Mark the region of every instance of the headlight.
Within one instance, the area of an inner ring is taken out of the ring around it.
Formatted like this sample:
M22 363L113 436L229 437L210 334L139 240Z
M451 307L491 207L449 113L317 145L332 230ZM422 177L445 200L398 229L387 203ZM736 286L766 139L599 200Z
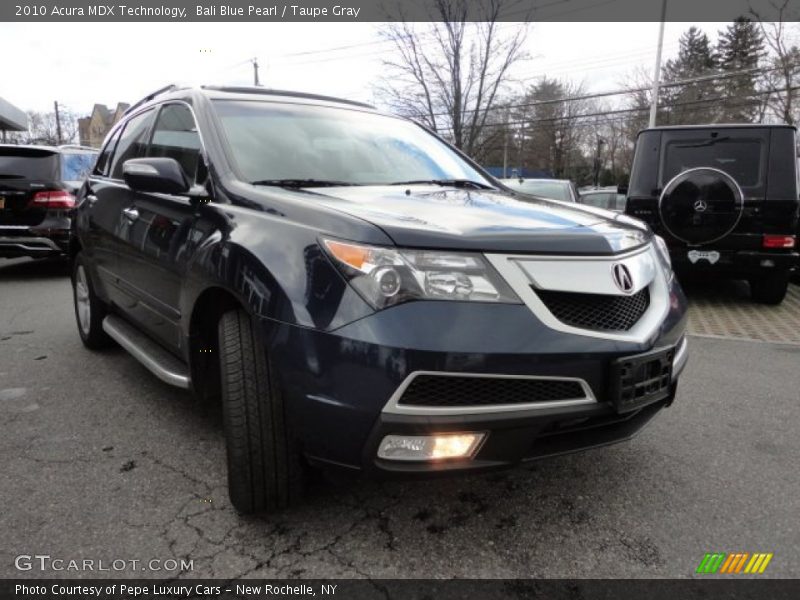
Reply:
M660 236L654 234L655 243L656 247L664 265L669 279L670 281L674 276L672 269L671 259L668 247L664 239Z
M324 246L351 284L373 307L380 309L407 301L418 299L471 301L503 303L520 303L519 298L484 259L481 255L476 253L444 252L421 250L411 250L372 246L324 239Z

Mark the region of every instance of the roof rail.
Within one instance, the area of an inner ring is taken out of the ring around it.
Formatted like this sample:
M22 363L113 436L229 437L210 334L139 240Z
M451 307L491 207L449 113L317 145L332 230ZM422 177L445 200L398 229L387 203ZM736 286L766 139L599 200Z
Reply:
M234 93L256 93L266 95L271 95L300 98L333 102L347 104L375 110L374 106L364 103L330 96L301 92L297 92L285 90L277 90L268 88L251 86L233 86L203 85L202 89Z
M123 114L124 116L130 113L142 105L160 95L167 92L172 91L179 89L184 89L173 83L158 89L151 93L147 95L129 107Z

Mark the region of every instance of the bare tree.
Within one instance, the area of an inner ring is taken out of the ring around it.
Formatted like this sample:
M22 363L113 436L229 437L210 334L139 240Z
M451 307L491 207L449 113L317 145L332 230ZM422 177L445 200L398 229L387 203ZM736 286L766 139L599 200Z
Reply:
M499 19L510 7L518 4L519 0L436 0L432 23L423 25L406 21L390 24L381 34L394 45L395 57L384 61L385 75L375 91L394 111L419 121L450 140L468 155L478 158L482 148L497 141L491 127L485 127L492 122L494 109L498 107L510 68L527 57L522 48L528 29L526 24L514 25L513 31L500 30Z
M604 142L601 152L602 165L607 173L608 181L602 180L601 183L622 183L627 177L632 159L633 142L630 138L630 115L625 113L620 114L615 111L624 110L620 103L607 103L598 107L598 112L605 113L599 116L597 121L597 133Z
M61 136L59 140L56 116L54 112L46 112L28 111L28 130L23 132L9 134L9 140L13 143L52 145L78 143L78 117L71 111L59 106L59 117L61 129Z
M520 148L521 167L530 166L547 169L557 177L575 177L577 167L583 167L585 146L589 143L587 135L589 131L582 117L593 110L593 102L581 98L585 91L583 84L576 84L567 80L561 80L544 78L531 87L523 98L514 120L521 123L520 146L524 143L525 149Z
M789 14L790 0L778 0L769 2L777 14L778 21L765 22L760 14L751 8L750 12L755 17L759 24L765 41L772 54L772 67L763 79L763 84L765 88L766 102L786 124L797 124L797 91L796 87L800 78L800 49L789 37L787 22L791 17Z

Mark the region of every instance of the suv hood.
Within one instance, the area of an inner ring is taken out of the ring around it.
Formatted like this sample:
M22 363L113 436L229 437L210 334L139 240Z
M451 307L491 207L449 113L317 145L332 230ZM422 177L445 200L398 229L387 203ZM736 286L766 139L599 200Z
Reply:
M469 190L432 185L382 186L311 188L303 190L314 194L314 202L365 220L382 229L399 247L442 248L494 252L572 254L612 254L641 245L650 238L647 226L635 219L605 211L563 202L527 197L524 201L512 194L498 190Z

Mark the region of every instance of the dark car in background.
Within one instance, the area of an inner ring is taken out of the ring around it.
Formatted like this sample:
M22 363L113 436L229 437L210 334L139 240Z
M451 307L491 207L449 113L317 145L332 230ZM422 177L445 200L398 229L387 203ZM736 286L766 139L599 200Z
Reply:
M231 501L242 512L279 509L298 497L304 467L313 466L374 477L424 477L505 467L525 461L600 446L630 438L675 398L678 378L687 360L685 298L671 271L663 246L641 222L619 214L612 220L588 208L509 193L469 158L421 126L352 101L258 88L169 88L133 105L109 135L94 170L79 193L74 223L73 286L78 333L87 347L97 350L113 339L163 381L222 403Z
M60 146L0 145L0 257L44 257L66 255L69 249L70 231L70 212L74 207L75 194L95 162L98 153L94 149L77 146Z
M666 240L678 276L722 277L749 281L752 300L763 303L780 304L786 295L790 272L798 263L797 238L799 201L795 127L784 125L702 125L661 127L644 130L638 136L628 192L626 213L645 221Z
M538 197L570 202L577 202L579 197L578 191L574 183L570 180L538 178L518 178L514 179L500 179L501 182L512 190Z

